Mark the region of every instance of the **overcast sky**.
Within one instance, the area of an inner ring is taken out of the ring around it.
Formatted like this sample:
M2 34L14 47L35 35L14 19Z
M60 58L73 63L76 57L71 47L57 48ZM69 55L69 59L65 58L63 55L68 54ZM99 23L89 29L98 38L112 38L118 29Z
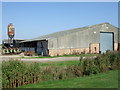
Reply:
M29 39L33 38L47 34L64 30L66 30L81 27L98 24L106 22L108 22L113 25L116 26L118 26L118 3L116 2L74 2L76 3L70 2L3 2L2 5L2 35L3 39L7 39L8 38L7 33L7 27L9 23L13 23L13 24L15 27L15 39Z

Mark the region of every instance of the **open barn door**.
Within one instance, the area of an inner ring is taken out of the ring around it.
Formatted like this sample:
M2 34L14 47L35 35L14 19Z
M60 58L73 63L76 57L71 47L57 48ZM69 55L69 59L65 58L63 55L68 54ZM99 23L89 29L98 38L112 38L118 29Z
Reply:
M37 51L38 55L47 56L48 54L48 41L38 41L37 44Z

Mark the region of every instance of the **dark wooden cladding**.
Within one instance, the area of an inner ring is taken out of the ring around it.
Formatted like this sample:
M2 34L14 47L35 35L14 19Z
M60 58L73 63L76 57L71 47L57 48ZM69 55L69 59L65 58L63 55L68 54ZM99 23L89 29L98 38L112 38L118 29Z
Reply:
M34 42L27 42L21 43L21 46L28 47L37 47L37 42L36 41Z

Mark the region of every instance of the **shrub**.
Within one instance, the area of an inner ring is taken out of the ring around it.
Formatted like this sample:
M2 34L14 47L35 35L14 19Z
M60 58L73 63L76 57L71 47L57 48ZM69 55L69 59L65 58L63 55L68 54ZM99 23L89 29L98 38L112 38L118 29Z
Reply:
M61 67L63 68L59 68L58 73L57 71L56 78L59 79L66 79L67 77L67 67Z
M120 64L120 52L109 52L108 51L107 56L109 59L111 66L112 69L118 69Z
M57 67L51 66L50 66L43 68L43 70L41 72L41 77L42 75L41 79L44 81L49 80L54 80L56 78L57 79L56 75L57 73ZM55 78L54 79L54 77L55 77Z
M2 65L2 69L3 77L7 77L6 78L1 78L4 79L1 81L5 81L3 80L6 79L7 83L9 80L9 84L8 86L5 85L4 84L3 82L3 87L4 86L6 87L10 86L8 87L12 88L10 87L15 87L19 86L20 82L19 84L19 81L21 77L22 74L23 76L24 70L26 70L25 66L23 62L20 62L16 60L17 61L12 61L12 60L8 62L6 62L4 61Z
M95 58L87 58L83 59L81 56L80 61L77 66L76 65L61 67L53 66L49 66L41 68L40 69L40 65L37 63L27 64L21 61L15 60L11 60L7 62L8 61L3 61L2 66L2 84L3 88L11 88L18 87L22 85L33 83L37 83L41 81L52 80L57 80L69 78L74 77L79 77L85 75L96 74L101 72L105 72L109 70L115 69L119 69L120 61L120 53L118 52L107 52L106 54L102 54L98 56Z
M99 58L98 62L99 60L99 65L98 65L100 69L100 72L105 72L109 70L109 65L110 67L109 63L108 58L105 58L107 57L103 55Z

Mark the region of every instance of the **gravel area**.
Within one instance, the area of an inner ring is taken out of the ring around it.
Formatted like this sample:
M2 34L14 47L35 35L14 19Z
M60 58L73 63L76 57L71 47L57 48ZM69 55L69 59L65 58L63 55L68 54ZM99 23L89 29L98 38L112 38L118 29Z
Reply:
M0 56L0 61L5 61L14 60L18 59L17 60L28 62L48 62L61 61L67 61L80 60L80 57L63 57L49 58L29 58L31 59L27 58L21 58L21 56L17 55L3 55L5 56ZM89 58L94 58L97 56L92 57L92 56ZM85 58L87 57L83 57L83 59ZM28 57L30 56L25 56Z
M6 61L14 59L14 60L17 59L21 61L25 61L34 62L45 62L58 61L66 61L79 60L81 58L79 57L63 57L49 58L29 58L31 59L25 58L20 58L20 56L16 55L13 55L9 56L0 56L0 61Z

